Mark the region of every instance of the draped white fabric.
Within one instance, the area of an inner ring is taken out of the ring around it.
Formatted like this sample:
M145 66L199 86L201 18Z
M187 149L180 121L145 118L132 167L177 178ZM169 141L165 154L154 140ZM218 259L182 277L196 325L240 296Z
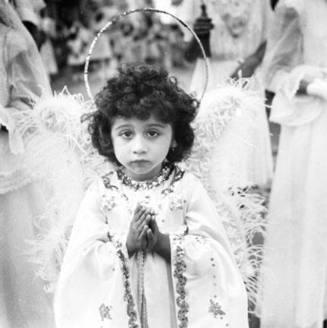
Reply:
M69 156L69 148L66 141L59 132L49 131L41 121L40 111L34 110L35 103L39 102L41 96L51 96L50 87L34 42L11 7L5 1L0 1L0 124L6 128L0 131L0 326L4 328L49 328L54 327L52 296L45 291L45 282L37 273L46 275L45 280L51 283L51 277L47 273L54 272L57 267L61 249L50 250L46 255L57 255L46 257L46 263L35 263L41 254L35 255L35 242L41 242L40 237L49 227L59 227L63 216L67 222L74 216L74 207L78 202L80 186L82 179L78 165L72 152ZM55 242L66 232L58 229L53 233L59 235ZM70 195L66 193L69 187L74 189L74 193ZM50 220L54 220L56 224L48 225ZM56 208L59 203L64 206Z
M24 142L16 129L14 116L17 112L31 109L31 104L40 96L42 89L45 93L49 91L47 82L42 73L42 69L36 68L38 64L37 57L34 58L33 46L32 41L18 30L4 24L3 19L4 12L2 11L5 4L1 4L0 29L0 124L5 125L9 132L0 131L0 265L0 326L5 328L18 327L29 327L34 328L53 327L53 319L51 301L50 296L45 294L42 280L35 277L35 266L30 263L26 253L28 245L27 240L35 237L35 231L32 224L33 218L41 213L43 196L37 182L31 183L31 177L23 170L24 160ZM11 17L6 17L10 22Z
M300 80L308 77L321 77L327 66L327 4L324 0L294 1L279 1L276 19L280 25L273 36L271 58L268 73L270 84L277 93L272 106L272 119L282 126L277 163L269 209L267 234L262 275L261 306L258 310L263 328L282 328L286 327L305 328L317 328L322 326L322 322L327 316L326 302L327 298L327 248L326 244L327 232L327 203L325 197L327 185L327 140L326 136L327 116L327 101L310 96L300 96L296 95Z

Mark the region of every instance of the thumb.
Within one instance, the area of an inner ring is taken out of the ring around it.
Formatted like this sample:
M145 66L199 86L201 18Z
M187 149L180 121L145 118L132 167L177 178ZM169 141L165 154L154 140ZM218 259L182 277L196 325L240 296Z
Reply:
M149 223L149 225L153 233L155 234L159 231L157 223L155 218L152 217Z

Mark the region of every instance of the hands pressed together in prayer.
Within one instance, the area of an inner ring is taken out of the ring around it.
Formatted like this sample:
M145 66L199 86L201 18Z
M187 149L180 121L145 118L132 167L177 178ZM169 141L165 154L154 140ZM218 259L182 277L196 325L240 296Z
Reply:
M126 244L127 249L130 257L139 251L152 252L157 253L163 257L170 263L170 245L169 236L160 232L155 218L155 213L152 209L140 204L138 204L136 208L132 219L127 237Z

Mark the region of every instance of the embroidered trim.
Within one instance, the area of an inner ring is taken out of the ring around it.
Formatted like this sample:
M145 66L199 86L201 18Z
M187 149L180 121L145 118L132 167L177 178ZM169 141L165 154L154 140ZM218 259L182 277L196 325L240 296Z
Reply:
M213 314L213 317L216 319L220 318L220 320L221 320L225 319L225 326L228 327L228 322L226 322L226 316L226 312L222 310L222 306L218 301L218 297L217 276L218 273L217 270L217 265L214 257L213 255L210 259L210 263L212 274L212 285L213 297L209 299L209 308L208 312Z
M112 242L116 249L116 251L121 263L121 268L123 276L123 283L125 291L124 294L124 299L127 303L127 316L129 317L129 321L128 324L129 328L138 328L139 326L137 323L137 313L135 308L135 304L131 290L130 282L129 280L130 274L125 255L124 254L122 250L122 243L119 241L114 240L113 236L108 232L107 236L108 236L109 241Z
M114 172L115 171L110 171L110 172L106 174L103 176L102 177L103 183L106 188L112 190L118 191L118 187L112 184L111 181L111 177L113 176Z
M108 306L103 303L102 303L100 307L99 306L100 317L101 315L101 320L104 321L104 319L112 320L112 319L110 311L112 310L112 306Z
M174 167L173 174L173 178L169 186L161 191L161 194L165 196L166 196L174 191L175 185L175 183L182 179L184 175L185 171L178 166L176 164Z
M209 313L212 313L215 318L218 318L219 315L222 320L222 316L226 315L226 314L222 309L220 304L216 301L216 302L212 299L210 299Z
M176 241L179 245L176 246L175 268L174 273L174 277L177 278L176 289L177 296L176 303L178 307L177 318L179 322L178 327L181 328L188 328L188 319L189 305L186 300L186 288L187 279L184 274L186 270L185 255L184 249L182 248L180 244L184 236L179 235L174 237L174 241Z
M116 197L112 195L109 198L107 195L103 194L102 196L101 203L101 207L102 211L106 214L106 213L111 211L115 207L117 203L116 202Z
M186 199L178 198L176 199L172 199L169 204L169 208L171 212L172 211L183 210L185 207L187 203Z
M159 176L158 176L154 179L150 181L136 181L129 177L123 172L122 168L117 169L117 176L120 181L125 185L137 191L138 190L147 190L152 189L159 186L168 179L173 171L174 167L174 165L167 163L165 164L164 164L160 172Z

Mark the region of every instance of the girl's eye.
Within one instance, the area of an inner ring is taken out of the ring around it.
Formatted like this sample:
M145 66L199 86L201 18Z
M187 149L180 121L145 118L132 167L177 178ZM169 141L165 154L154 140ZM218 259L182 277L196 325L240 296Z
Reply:
M126 139L130 139L133 135L133 132L129 130L123 130L125 131L121 131L119 134L119 136L120 136Z
M155 137L159 136L160 133L158 131L152 130L150 130L146 132L146 135L150 137Z

